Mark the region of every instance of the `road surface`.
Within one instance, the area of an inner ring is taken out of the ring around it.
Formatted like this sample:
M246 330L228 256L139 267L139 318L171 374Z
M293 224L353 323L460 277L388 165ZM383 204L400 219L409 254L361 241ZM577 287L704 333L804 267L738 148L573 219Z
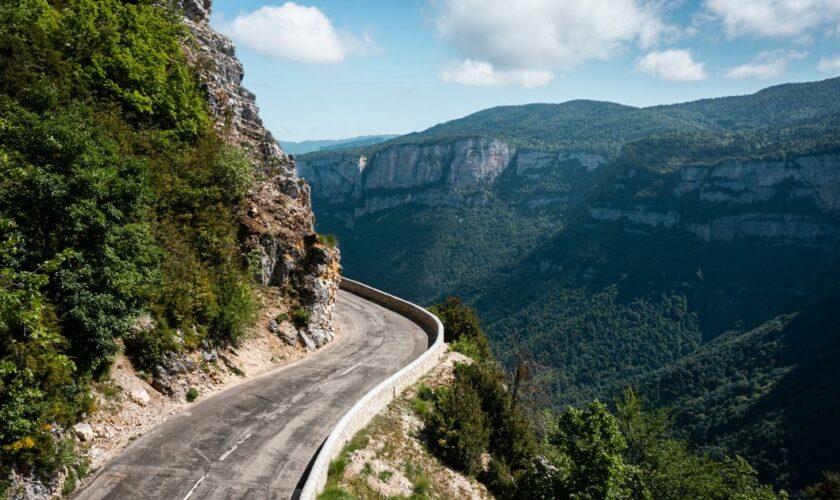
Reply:
M290 499L302 485L307 467L338 420L365 393L415 359L427 349L429 341L425 332L410 320L354 295L341 291L338 296L337 311L341 333L332 343L302 360L227 390L198 403L143 435L90 479L74 497L79 500L144 498L165 500L200 499Z

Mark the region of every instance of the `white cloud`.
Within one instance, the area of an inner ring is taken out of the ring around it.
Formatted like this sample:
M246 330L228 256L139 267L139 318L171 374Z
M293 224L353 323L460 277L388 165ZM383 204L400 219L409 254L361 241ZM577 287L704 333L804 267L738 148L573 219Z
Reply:
M376 50L376 46L368 36L358 37L338 32L328 17L316 7L306 7L290 1L280 6L264 6L253 12L236 17L232 22L223 24L221 29L237 42L271 58L313 64L336 63L344 61L350 55L365 54Z
M759 54L749 63L735 67L726 73L726 78L733 79L750 79L767 80L777 78L784 74L787 68L788 63L794 60L800 60L806 57L808 53L792 51L777 50L763 52Z
M645 48L656 42L661 35L669 30L661 20L655 8L645 0L516 0L436 0L438 8L436 26L441 37L452 43L464 59L461 66L465 73L486 75L480 81L504 80L528 82L546 80L553 71L570 69L588 60L597 59L606 60L628 46L639 44ZM451 67L442 74L454 76Z
M511 86L534 87L542 86L551 82L554 77L552 71L532 70L512 70L500 71L495 69L492 64L482 61L466 60L459 63L453 64L441 72L441 78L444 82L478 86Z
M677 82L686 82L703 80L707 78L705 64L695 61L690 50L669 49L661 52L651 52L640 59L636 66L636 71L646 73L661 79Z
M836 25L840 18L840 0L704 0L707 11L722 21L730 37L753 35L782 38L806 35L808 31L819 26Z
M818 68L820 71L837 74L840 74L840 54L829 57L822 57L818 65Z

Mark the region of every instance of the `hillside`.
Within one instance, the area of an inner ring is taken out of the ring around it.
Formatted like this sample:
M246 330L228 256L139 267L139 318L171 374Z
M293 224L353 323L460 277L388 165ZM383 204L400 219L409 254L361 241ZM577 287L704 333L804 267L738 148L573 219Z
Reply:
M311 140L298 142L288 141L279 141L279 143L288 154L298 155L318 151L327 151L331 150L359 148L374 145L398 137L395 135L368 135L336 140Z
M840 446L840 432L816 433L816 427L795 428L792 420L762 409L766 394L744 402L734 395L716 401L705 391L690 403L676 396L691 391L676 380L691 380L691 361L732 331L749 332L780 316L798 314L798 320L826 326L812 333L822 339L832 339L831 307L811 308L813 298L833 295L840 269L840 79L780 86L754 94L644 109L589 101L494 108L362 150L306 155L299 159L298 170L311 184L320 230L338 235L347 275L424 304L458 294L476 307L501 358L506 359L508 338L516 333L547 369L540 375L555 407L597 399L609 400L629 381L644 387L656 404L674 406L680 416L708 404L722 414L740 407L742 432L736 440L726 431L702 432L682 421L695 446L739 452L758 463L763 479L798 488L819 478L820 468L839 469L840 463L818 451L820 441ZM756 444L767 426L804 446L798 454L821 458L793 463ZM791 370L808 370L813 360L804 349L785 350L783 366ZM815 387L827 389L840 381L840 370L824 370ZM709 357L725 374L734 369L741 357ZM817 402L827 420L840 418L836 404ZM771 367L759 364L758 371L781 383ZM665 369L680 371L682 378L665 377ZM745 336L760 344L762 336Z
M195 388L188 389L186 377L205 379L216 374L217 350L239 346L264 320L263 312L288 313L298 318L290 340L309 338L312 349L331 340L339 264L337 252L317 240L306 184L295 175L294 165L263 127L252 94L241 87L242 68L229 41L208 27L210 1L171 2L103 0L25 0L0 4L0 448L0 498L22 490L44 496L70 493L89 463L74 433L93 440L91 425L74 426L108 404L95 395L118 391L109 374L113 361L127 356L145 382L173 401L195 400ZM231 361L227 370L242 373ZM136 398L148 404L148 393Z
M600 401L556 412L542 412L533 406L533 396L538 394L539 381L528 374L533 363L523 361L512 380L488 350L486 338L473 310L453 298L429 308L441 319L452 352L445 354L437 366L372 420L370 425L354 436L331 464L326 490L319 498L375 498L379 497L499 499L624 498L680 499L687 498L734 498L765 499L788 498L787 494L757 482L755 469L741 459L722 454L716 459L692 452L683 441L674 436L668 413L651 409L634 391L624 391L614 400L613 411Z

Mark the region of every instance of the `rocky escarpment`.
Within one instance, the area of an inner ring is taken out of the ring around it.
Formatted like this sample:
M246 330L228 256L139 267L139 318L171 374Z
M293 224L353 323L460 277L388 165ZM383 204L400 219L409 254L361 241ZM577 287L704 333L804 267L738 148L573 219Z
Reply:
M473 138L438 144L403 144L391 146L370 155L341 152L309 155L297 160L298 173L312 184L314 200L331 216L342 220L350 227L356 218L411 203L432 207L441 206L458 207L481 206L493 201L505 185L526 183L537 184L546 176L546 169L557 167L565 181L563 188L575 183L574 177L588 177L607 162L603 156L581 153L555 153L517 149L498 139ZM541 207L571 200L567 189L537 190L527 202L528 207ZM579 198L579 191L571 197Z
M320 244L315 235L309 185L296 175L294 161L282 151L270 132L263 126L253 94L242 86L243 67L236 57L233 42L210 27L211 0L183 0L179 3L185 14L184 21L195 37L185 44L186 53L204 85L209 105L216 119L216 128L226 140L246 152L254 166L254 183L249 193L245 211L241 215L243 246L257 269L256 278L261 284L287 290L310 311L309 321L304 333L304 344L320 346L332 339L334 330L333 310L338 287L340 269L338 251Z
M410 204L432 207L468 207L497 202L513 204L531 210L558 212L580 205L593 223L626 223L642 230L680 228L701 239L725 241L747 237L768 238L779 244L836 245L840 240L840 154L825 154L798 157L782 161L724 161L715 165L687 166L664 174L645 169L622 169L603 156L589 153L519 150L495 139L462 139L427 145L397 144L368 155L343 153L309 155L297 163L300 175L311 182L317 210L352 227L357 218Z
M653 177L649 172L631 169L616 176L608 195L603 195L588 205L588 214L597 221L625 221L637 226L648 227L683 228L706 241L726 241L754 237L768 239L777 244L801 244L834 248L840 241L840 154L829 153L777 161L727 161L711 166L689 166L672 173Z

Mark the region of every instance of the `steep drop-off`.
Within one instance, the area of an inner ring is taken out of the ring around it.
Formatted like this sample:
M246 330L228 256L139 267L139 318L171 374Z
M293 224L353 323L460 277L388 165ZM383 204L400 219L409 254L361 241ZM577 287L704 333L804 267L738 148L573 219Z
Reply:
M642 384L657 404L674 405L681 416L702 407L708 394L700 391L691 405L674 395L696 391L687 373L697 366L681 360L708 350L716 338L755 330L780 315L800 313L825 328L814 333L826 347L838 344L829 320L837 309L811 307L813 300L835 301L840 247L839 78L821 82L774 87L753 95L650 108L635 108L588 101L491 109L363 150L306 154L297 161L300 174L310 181L320 230L338 235L348 275L426 304L451 294L461 295L477 308L502 359L509 351L508 338L518 335L545 367L539 378L557 406L613 396L630 383ZM784 372L767 366L769 384L743 406L736 395L708 404L728 416L711 429L682 418L683 430L699 446L723 446L758 463L766 479L793 486L818 479L817 463L793 463L768 447L798 447L796 456L815 455L812 432L797 423L791 407L770 409L762 401L770 386L786 383ZM797 346L798 334L773 354L773 363L803 370L812 360ZM729 353L708 371L739 372L739 356ZM816 383L825 389L840 381L840 371L827 370ZM771 429L776 440L762 449L759 429ZM748 431L732 434L736 413ZM681 377L656 378L659 370L680 371ZM749 344L750 357L763 351L759 340ZM836 405L825 402L825 412L838 417ZM840 465L826 458L818 467L836 468ZM826 439L840 443L836 432Z

